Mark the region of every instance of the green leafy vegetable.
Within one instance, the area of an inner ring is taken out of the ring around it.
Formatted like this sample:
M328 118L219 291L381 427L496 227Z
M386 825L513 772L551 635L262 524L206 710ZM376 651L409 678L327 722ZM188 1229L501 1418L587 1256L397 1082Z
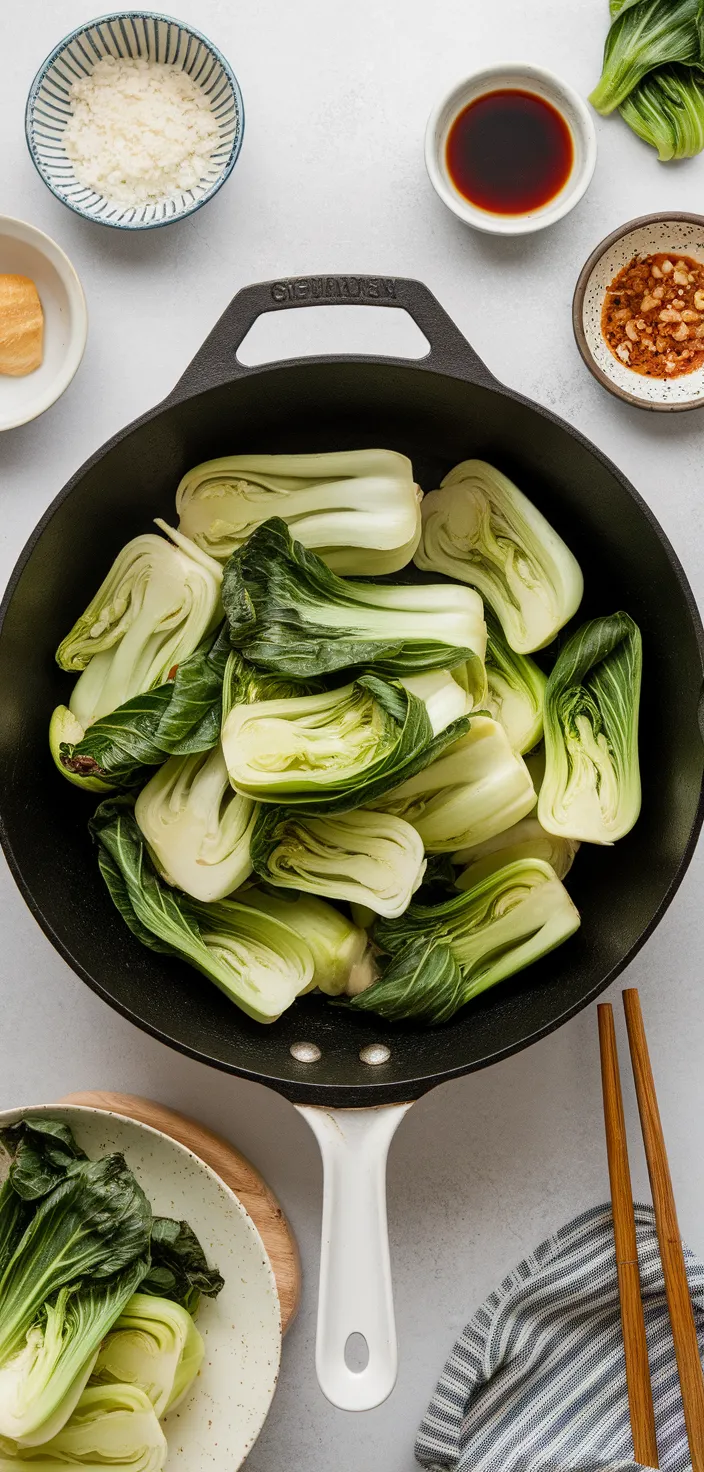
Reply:
M0 1280L0 1435L31 1445L41 1444L59 1431L73 1411L92 1368L101 1341L143 1279L148 1268L151 1212L147 1199L119 1154L97 1161L79 1160L48 1194L44 1195L5 1267Z
M157 869L164 879L197 899L207 902L223 898L239 887L251 874L249 850L256 814L255 803L231 789L221 743L211 751L187 757L172 757L157 771L138 796L135 806L135 816Z
M310 949L296 932L275 919L229 900L206 905L187 898L163 883L154 870L128 800L117 798L101 803L89 826L99 844L99 866L116 907L136 937L151 949L184 959L214 982L239 1007L258 1022L273 1022L313 980L314 966Z
M393 1021L412 1018L431 1023L445 1022L461 1007L488 988L514 974L557 947L577 930L580 921L578 912L550 866L535 859L513 863L483 879L472 888L431 907L413 903L399 919L376 921L373 938L393 959L378 981L347 1004L357 1010L372 1011Z
M297 540L320 555L339 574L367 576L395 572L410 562L420 537L420 492L414 483L411 462L404 456L388 450L358 450L309 455L257 455L229 456L199 464L184 476L175 495L180 530L215 558L225 561L259 526L273 516L284 520Z
M183 1307L162 1297L140 1292L132 1297L101 1347L91 1378L91 1385L130 1385L145 1393L159 1419L181 1401L199 1372L204 1354L203 1340L190 1315Z
M233 707L258 702L295 698L307 693L312 694L323 689L322 681L312 680L303 685L300 681L282 677L259 669L244 659L240 653L231 649L228 641L229 655L225 666L222 693L222 712L223 724Z
M511 649L504 637L500 625L488 608L484 608L487 625L487 651L486 656L487 694L481 703L504 728L515 751L521 753L529 752L542 738L544 696L547 679L534 660Z
M77 1145L69 1128L63 1123L32 1116L0 1130L0 1144L11 1161L0 1191L0 1275L4 1270L27 1226L37 1202L51 1191L73 1168L76 1162L86 1157Z
M219 1270L210 1268L199 1240L187 1222L157 1216L153 1223L151 1239L151 1268L141 1287L141 1292L171 1299L192 1315L196 1313L202 1296L215 1299L225 1284Z
M188 755L213 749L219 739L222 714L223 684L230 651L227 628L225 624L218 634L208 634L194 654L177 666L172 678L161 686L135 696L113 712L93 723L86 732L64 707L57 708L51 721L56 733L50 737L54 759L66 777L90 789L103 792L117 786L128 787L144 779L144 769L162 764L169 755Z
M546 769L538 800L538 818L545 829L561 837L609 845L628 833L639 816L641 796L638 754L638 720L642 658L641 637L638 627L627 614L620 612L590 621L581 627L561 651L548 681L545 702L545 739Z
M426 764L468 729L469 698L448 672L431 672L411 679L412 689L374 675L361 676L358 681L336 690L298 697L235 706L224 724L222 744L230 780L240 794L266 802L284 802L306 813L345 812L371 803Z
M375 806L404 819L418 831L427 852L451 852L471 844L479 843L510 826L526 815L535 806L536 796L529 772L522 758L512 750L507 734L493 718L478 714L472 717L470 730L434 761L377 802Z
M312 894L272 893L250 885L238 893L237 901L279 919L302 936L310 948L314 963L313 985L332 997L346 991L353 995L372 983L377 974L373 950L370 946L365 928L353 923L332 905Z
M133 539L122 551L93 599L59 647L55 658L63 670L83 671L72 692L68 708L85 730L102 716L108 715L133 698L166 682L175 667L192 654L206 634L221 620L220 591L221 567L187 539L158 521L170 540L151 533Z
M535 858L548 863L560 879L564 878L570 869L579 846L577 841L552 834L544 829L536 816L529 815L507 829L478 844L454 853L452 860L464 870L454 881L458 889L469 889L480 879L511 862Z
M230 627L232 643L255 665L301 681L337 670L364 666L397 678L431 669L448 668L467 660L474 673L477 690L483 690L486 635L481 599L468 588L446 584L405 586L345 581L334 574L318 556L292 539L284 522L276 517L260 527L226 564L223 575L223 602Z
M512 650L524 654L546 646L578 608L583 592L583 577L573 554L535 506L511 481L492 466L480 460L468 460L458 465L442 480L441 487L425 496L422 505L423 534L414 561L421 570L440 572L476 587L496 613Z
M17 1468L32 1464L47 1472L66 1472L67 1467L82 1467L85 1472L99 1472L100 1468L126 1469L130 1472L163 1472L169 1447L149 1397L135 1385L111 1385L91 1386L84 1390L72 1415L59 1433L41 1447L23 1447L0 1439L0 1472L16 1472Z
M672 65L657 69L647 74L621 103L620 112L624 120L639 137L656 148L661 161L691 157L704 150L704 76L695 69L679 65Z
M607 114L618 108L648 73L668 63L702 64L703 59L701 21L701 0L632 0L612 8L613 19L606 40L601 78L589 99L598 113Z
M391 916L403 913L426 868L422 842L414 828L395 816L362 809L332 817L303 817L290 810L268 806L261 808L250 847L253 867L260 876L275 885L369 906L375 913Z

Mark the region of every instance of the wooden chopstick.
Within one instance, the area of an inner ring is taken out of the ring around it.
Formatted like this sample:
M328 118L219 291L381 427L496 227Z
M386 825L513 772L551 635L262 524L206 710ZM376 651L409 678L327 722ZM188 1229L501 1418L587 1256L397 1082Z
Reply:
M640 1118L651 1188L669 1314L674 1344L686 1428L693 1472L704 1472L704 1381L668 1162L638 992L634 988L623 990L623 1000Z
M641 1296L635 1221L613 1010L611 1004L601 1004L597 1007L606 1138L613 1216L619 1296L624 1347L629 1408L635 1460L647 1467L658 1469L659 1465L643 1306Z

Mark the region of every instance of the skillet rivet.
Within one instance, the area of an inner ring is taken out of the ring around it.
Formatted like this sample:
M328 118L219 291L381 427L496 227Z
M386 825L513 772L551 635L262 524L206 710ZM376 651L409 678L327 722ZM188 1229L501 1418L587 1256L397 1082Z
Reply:
M391 1056L391 1050L387 1045L380 1043L374 1043L368 1045L361 1049L359 1056L361 1061L368 1065L377 1065L387 1063Z
M304 1063L313 1063L319 1061L321 1057L321 1050L315 1043L304 1041L292 1043L290 1049L291 1055L298 1061Z

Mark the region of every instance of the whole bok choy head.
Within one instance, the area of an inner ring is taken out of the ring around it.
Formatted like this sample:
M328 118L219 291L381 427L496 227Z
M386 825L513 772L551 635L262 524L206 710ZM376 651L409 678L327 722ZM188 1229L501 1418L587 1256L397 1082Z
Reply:
M534 660L511 649L504 636L500 625L488 608L484 608L487 625L487 648L486 659L487 693L481 703L505 729L513 749L520 753L528 752L541 740L543 728L543 707L547 678Z
M252 872L249 850L256 817L256 803L232 790L222 748L219 742L212 751L185 757L172 757L157 771L138 796L135 805L135 816L157 869L164 879L200 901L209 902L223 898L241 886Z
M538 817L544 828L560 837L609 845L628 833L639 816L641 799L638 747L638 722L642 658L641 636L637 626L627 613L620 612L585 623L562 649L547 683L544 718L546 766L538 803Z
M74 1157L53 1187L41 1195L20 1236L16 1235L0 1278L0 1435L29 1446L41 1445L59 1432L74 1410L93 1367L100 1343L148 1272L152 1213L147 1199L120 1154L94 1161ZM22 1181L11 1170L8 1188L3 1188L2 1214L11 1209L11 1193Z
M407 688L403 683L368 674L339 689L315 694L234 706L224 723L222 744L230 780L238 792L260 801L285 803L307 813L344 812L370 804L431 761L469 728L469 697L447 671L412 677Z
M374 1012L393 1021L411 1019L434 1024L448 1020L461 1007L487 989L524 968L568 939L580 925L579 913L550 866L536 859L511 863L470 888L435 905L412 904L397 920L377 920L373 934L376 942L391 958L379 981L346 1004L356 1009Z
M99 718L110 714L130 699L166 682L181 662L189 657L222 617L220 605L221 567L196 545L158 520L167 537L149 533L134 539L123 548L94 598L58 648L56 659L62 670L82 671L69 700L69 710L84 731Z
M511 747L506 731L492 718L478 714L472 717L470 730L434 761L374 804L382 809L404 819L418 831L426 851L433 853L451 852L471 844L480 843L514 824L535 806L536 794L525 762Z
M468 460L458 465L442 480L441 487L425 496L422 505L423 534L414 561L421 570L442 573L476 587L496 612L510 647L522 655L546 646L579 607L584 589L581 571L572 553L538 509L511 481L492 466L480 460Z
M313 986L333 997L345 992L351 995L363 990L376 979L377 971L374 952L365 929L355 924L337 908L315 895L266 892L254 886L247 886L236 895L237 902L279 919L302 936L310 948L314 962Z
M682 63L695 67L701 66L704 59L701 25L701 6L698 0L610 0L611 25L606 40L601 78L589 99L596 110L603 114L609 114L622 104L650 72L669 63Z
M184 476L175 495L180 530L215 558L225 561L259 526L273 516L284 520L297 540L320 555L330 568L345 576L384 575L401 569L412 559L420 536L420 491L414 482L411 463L405 456L388 450L358 450L308 455L259 455L227 456L198 465Z
M147 1395L159 1419L182 1400L198 1373L204 1356L203 1340L188 1312L179 1305L161 1297L138 1293L132 1297L101 1346L91 1377L91 1384L135 1386Z
M167 1460L168 1445L151 1401L144 1391L135 1385L125 1383L89 1387L83 1392L73 1413L61 1431L40 1448L34 1450L0 1439L0 1472L16 1472L29 1464L39 1467L42 1472L64 1472L70 1467L83 1468L85 1472L96 1472L102 1467L123 1468L133 1472L162 1472Z
M247 1014L262 1023L273 1022L313 982L314 964L310 948L297 932L277 919L227 899L206 905L174 891L159 878L145 849L144 841L128 799L114 798L101 803L89 825L98 844L100 869L116 907L139 941L154 950L181 958L203 973Z
M365 667L395 679L466 662L478 694L483 693L486 632L481 598L469 588L450 584L403 586L345 581L332 572L320 558L292 538L284 521L275 517L253 533L244 547L234 553L224 568L222 595L232 643L253 665L301 681L352 667Z
M413 827L395 816L363 809L333 816L307 817L289 809L265 806L261 807L251 845L252 866L261 877L277 887L298 890L369 907L377 914L396 917L405 910L424 874L425 860L422 841Z

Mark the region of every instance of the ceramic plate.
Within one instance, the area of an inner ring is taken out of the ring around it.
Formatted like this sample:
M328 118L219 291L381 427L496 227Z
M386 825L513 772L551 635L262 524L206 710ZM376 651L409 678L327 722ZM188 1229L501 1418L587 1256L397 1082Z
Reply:
M704 368L671 380L651 378L637 373L621 362L612 354L601 334L601 313L607 288L618 272L635 257L665 252L688 255L704 263L704 217L689 214L671 215L658 214L631 221L600 243L585 265L576 287L573 305L573 324L578 347L590 371L612 393L641 407L664 411L684 410L704 405Z
M0 431L17 427L37 417L59 398L73 378L81 361L87 337L87 314L84 296L77 274L65 254L53 240L35 227L21 220L0 215L0 274L29 276L36 285L44 315L44 346L42 363L34 372L20 377L0 375Z
M265 1420L276 1385L281 1343L279 1303L273 1273L257 1228L235 1196L211 1170L185 1147L150 1127L118 1115L84 1107L57 1105L18 1109L0 1114L0 1128L30 1114L65 1120L86 1152L93 1158L116 1151L122 1152L149 1198L156 1213L186 1219L197 1233L210 1263L219 1267L226 1284L216 1301L202 1300L197 1322L205 1343L204 1367L185 1401L162 1422L169 1446L167 1472L236 1472L251 1448Z

